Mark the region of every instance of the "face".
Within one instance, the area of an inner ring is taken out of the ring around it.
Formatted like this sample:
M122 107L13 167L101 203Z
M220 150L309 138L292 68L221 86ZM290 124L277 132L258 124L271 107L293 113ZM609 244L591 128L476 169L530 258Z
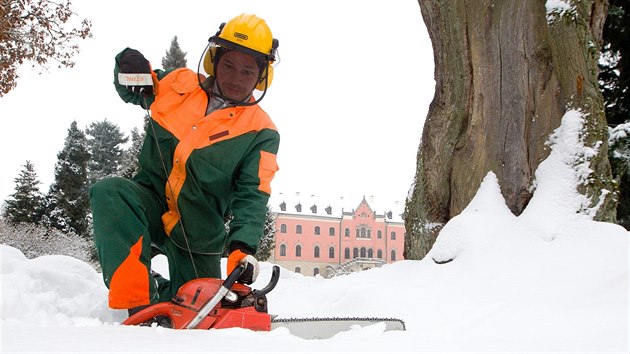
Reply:
M216 70L216 79L222 94L226 97L235 100L244 101L251 94L257 83L259 75L259 69L256 61L252 56L236 51L229 51L220 57Z

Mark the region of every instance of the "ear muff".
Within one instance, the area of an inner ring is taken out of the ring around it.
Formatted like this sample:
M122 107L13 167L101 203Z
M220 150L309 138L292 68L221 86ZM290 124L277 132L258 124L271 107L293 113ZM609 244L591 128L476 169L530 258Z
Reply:
M266 70L265 69L260 77L262 77L261 78L255 88L260 91L265 91L265 88L269 88L271 85L273 78L273 66L270 64L268 64Z
M210 47L205 54L203 64L205 72L210 76L214 76L214 61L216 57L216 47Z

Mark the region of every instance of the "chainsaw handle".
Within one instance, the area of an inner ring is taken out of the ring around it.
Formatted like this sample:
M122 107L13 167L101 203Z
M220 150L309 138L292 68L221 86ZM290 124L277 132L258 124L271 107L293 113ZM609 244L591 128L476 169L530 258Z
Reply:
M235 268L228 276L222 284L223 287L227 288L227 290L230 290L234 284L240 277L242 275L246 268L246 264L241 264L239 263Z
M239 278L245 270L246 265L239 264L229 275L222 284L215 295L201 308L197 314L186 326L187 329L192 329L196 328L199 324L225 296L229 291L234 284Z
M257 299L261 298L274 289L277 284L280 274L280 270L279 266L275 265L274 264L272 271L272 275L269 283L262 289L253 291L253 296L256 300Z

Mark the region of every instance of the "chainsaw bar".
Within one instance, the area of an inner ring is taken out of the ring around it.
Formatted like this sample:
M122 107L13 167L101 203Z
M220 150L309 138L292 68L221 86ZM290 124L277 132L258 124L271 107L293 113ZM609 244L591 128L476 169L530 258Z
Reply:
M405 324L402 320L394 318L384 318L340 317L331 317L329 318L289 318L285 319L277 318L272 319L271 324L271 329L282 328L287 328L291 334L306 339L324 339L329 338L341 332L350 330L356 326L364 327L384 322L386 326L385 331L398 330L402 331L406 330Z

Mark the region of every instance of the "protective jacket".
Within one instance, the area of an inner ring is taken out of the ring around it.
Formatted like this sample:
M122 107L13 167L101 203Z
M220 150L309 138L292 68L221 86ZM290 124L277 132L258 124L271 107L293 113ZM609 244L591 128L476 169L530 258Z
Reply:
M258 105L225 107L206 115L210 95L199 86L200 78L191 70L183 68L168 72L159 70L153 71L157 84L153 94L145 98L128 90L117 81L118 64L115 68L115 84L120 97L125 101L150 109L153 123L147 125L145 138L139 158L139 171L132 179L138 183L151 189L168 207L162 218L163 226L166 233L178 247L202 254L220 254L225 246L237 242L254 254L263 234L267 203L271 192L270 183L277 169L276 156L279 145L279 135L275 126L269 117ZM231 215L229 236L225 227L225 220ZM117 61L124 51L117 56Z

